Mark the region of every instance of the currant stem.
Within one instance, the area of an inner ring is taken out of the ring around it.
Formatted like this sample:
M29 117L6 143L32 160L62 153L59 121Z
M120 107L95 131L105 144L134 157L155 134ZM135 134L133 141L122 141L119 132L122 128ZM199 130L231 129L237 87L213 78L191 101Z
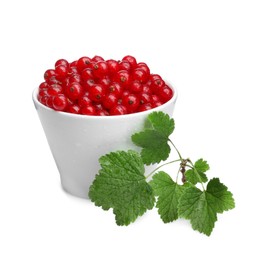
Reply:
M181 161L181 159L176 159L178 160L174 160L166 163L159 166L145 177L146 179L150 177L152 175L159 169L162 167L175 162Z
M197 170L194 166L192 162L190 161L192 160L188 160L192 167L191 168L193 169L198 178L200 183L201 183L203 191L205 191L205 189L201 178ZM186 166L190 167L189 165Z
M172 139L168 139L168 140L172 145L178 154L178 155L180 159L180 160L184 160L183 159L179 151L171 140Z

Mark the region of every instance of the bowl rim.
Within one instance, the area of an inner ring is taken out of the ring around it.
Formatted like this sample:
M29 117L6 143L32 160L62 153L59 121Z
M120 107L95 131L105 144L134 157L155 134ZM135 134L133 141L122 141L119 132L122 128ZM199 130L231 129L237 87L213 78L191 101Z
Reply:
M168 86L172 88L174 94L172 98L168 101L160 106L156 107L152 109L140 112L130 114L120 115L99 116L95 115L89 115L75 114L61 111L57 111L48 107L44 105L38 100L37 96L39 88L38 87L33 90L32 97L34 103L37 111L37 106L42 108L44 110L55 113L58 115L66 117L78 118L87 119L92 119L105 120L130 118L138 116L147 115L155 111L162 111L163 109L171 104L174 104L176 101L178 96L178 92L176 86L171 83L167 82L166 82Z

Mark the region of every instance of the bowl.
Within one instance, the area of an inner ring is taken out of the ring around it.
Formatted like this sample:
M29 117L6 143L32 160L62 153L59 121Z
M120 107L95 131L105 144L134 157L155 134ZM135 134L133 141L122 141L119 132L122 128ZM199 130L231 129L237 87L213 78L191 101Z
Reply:
M33 91L33 101L47 139L51 151L59 172L62 186L65 191L75 196L88 199L88 194L89 188L100 168L98 160L101 156L113 151L134 149L139 150L131 141L131 135L142 130L146 119L149 114L154 111L161 111L172 116L177 97L177 89L170 84L169 85L174 91L174 95L171 100L160 106L153 109L142 112L131 114L115 116L91 116L67 113L65 112L58 112L45 106L37 100L38 88ZM151 165L148 170L154 169L157 165Z

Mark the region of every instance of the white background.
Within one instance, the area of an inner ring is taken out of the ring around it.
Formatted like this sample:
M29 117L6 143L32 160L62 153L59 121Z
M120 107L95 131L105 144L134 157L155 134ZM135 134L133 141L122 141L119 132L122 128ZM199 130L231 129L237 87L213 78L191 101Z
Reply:
M68 1L14 1L0 2L0 61L1 83L0 102L1 124L0 147L1 151L0 192L0 259L6 260L13 259L162 259L234 259L241 256L242 259L260 259L258 235L260 230L259 225L259 161L260 129L259 125L260 51L260 2L251 0L228 0L130 1L82 1L78 0ZM211 167L209 177L218 177L233 192L236 202L236 208L221 215L211 236L206 236L192 230L189 223L183 220L168 224L162 223L155 209L148 212L135 223L127 227L116 227L113 214L96 207L89 201L70 196L61 189L59 175L31 99L32 90L42 81L44 71L52 66L57 59L65 58L71 61L85 55L92 56L97 55L119 59L128 54L134 55L138 61L147 62L153 72L158 73L175 84L180 92L174 114L176 129L172 139L185 157L196 159L202 157L208 161Z

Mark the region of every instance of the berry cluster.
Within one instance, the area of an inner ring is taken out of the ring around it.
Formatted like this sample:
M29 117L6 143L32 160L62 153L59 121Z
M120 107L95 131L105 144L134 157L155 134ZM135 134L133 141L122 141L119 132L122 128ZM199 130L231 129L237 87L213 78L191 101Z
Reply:
M170 100L174 95L173 91L158 74L150 74L150 70L146 63L142 62L137 63L136 59L132 56L127 55L120 62L112 59L106 60L99 56L94 56L93 58L83 57L70 63L64 59L57 60L54 69L48 69L44 74L45 81L39 85L38 100L43 104L55 110L60 111L77 114L106 116L111 115L120 115L134 113L149 110L159 106Z

